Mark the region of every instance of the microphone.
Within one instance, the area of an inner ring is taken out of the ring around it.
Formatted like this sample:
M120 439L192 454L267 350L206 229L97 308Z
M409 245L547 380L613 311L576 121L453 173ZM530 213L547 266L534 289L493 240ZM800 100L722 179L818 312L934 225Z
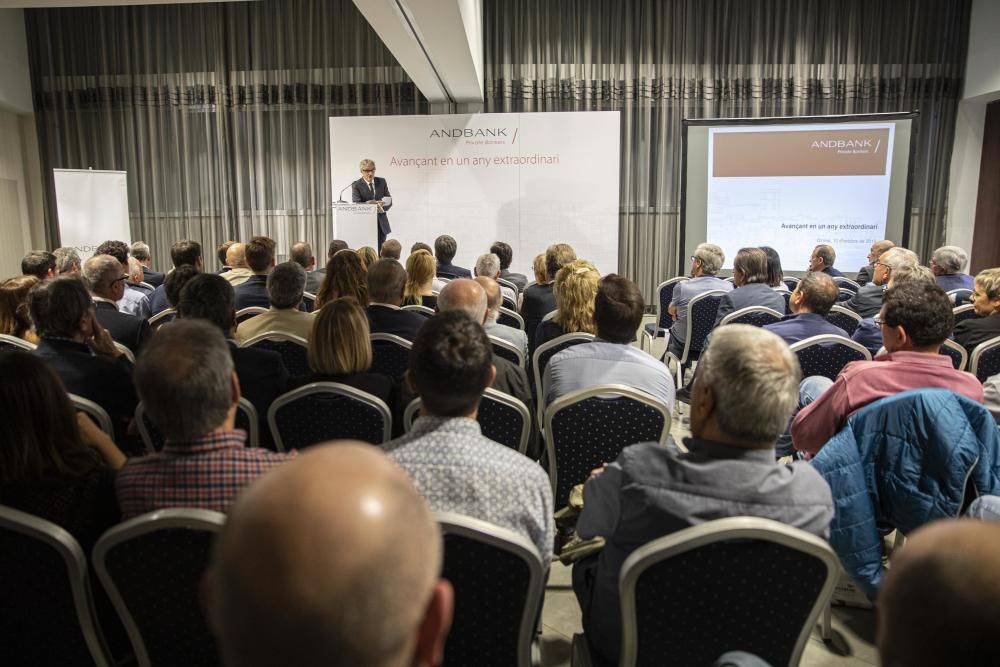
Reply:
M346 203L344 199L343 200L343 195L344 191L352 186L354 181L350 183L341 190L338 199L338 203Z

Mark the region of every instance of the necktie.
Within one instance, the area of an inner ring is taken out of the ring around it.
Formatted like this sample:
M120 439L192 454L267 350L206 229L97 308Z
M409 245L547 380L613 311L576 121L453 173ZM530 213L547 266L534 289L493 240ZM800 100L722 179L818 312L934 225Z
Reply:
M371 190L373 198L375 194L374 187L374 181L373 181L369 183Z

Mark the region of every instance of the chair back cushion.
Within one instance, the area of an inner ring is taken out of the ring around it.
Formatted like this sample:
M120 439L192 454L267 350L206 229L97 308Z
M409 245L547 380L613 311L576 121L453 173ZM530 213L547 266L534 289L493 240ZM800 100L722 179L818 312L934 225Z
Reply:
M291 341L261 340L250 346L256 349L269 350L277 352L281 355L283 363L291 377L298 377L307 375L311 373L308 361L308 351L306 347Z
M523 320L519 320L511 315L500 310L497 320L497 323L521 330L524 330L524 325Z
M858 326L859 322L857 319L845 313L836 311L831 311L824 317L828 322L844 330L849 336L853 335Z
M984 383L992 376L1000 373L1000 344L980 351L977 357L976 375L979 380Z
M409 362L409 349L390 341L380 340L372 340L372 366L369 372L382 374L394 379L400 379L408 368Z
M722 298L722 294L709 294L694 298L689 305L689 321L691 329L688 339L690 350L700 352L704 346L706 339L714 327L718 308Z
M480 403L477 415L477 420L481 426L482 435L492 440L515 450L519 450L524 423L523 415L514 407L493 399L488 395L484 395Z
M336 439L356 439L375 444L381 444L384 440L384 417L378 409L352 397L330 392L319 392L300 397L277 408L274 413L276 430L274 437L280 436L284 450L300 449L323 442Z
M825 343L817 345L810 345L796 351L802 373L803 378L811 376L823 376L834 380L846 364L852 361L858 361L866 359L865 354L848 346L835 343Z

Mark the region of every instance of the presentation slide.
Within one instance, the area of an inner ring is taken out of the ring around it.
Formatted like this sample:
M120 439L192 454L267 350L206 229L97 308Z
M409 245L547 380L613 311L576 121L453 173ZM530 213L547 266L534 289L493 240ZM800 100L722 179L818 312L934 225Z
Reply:
M819 244L833 245L837 255L836 266L843 272L853 272L866 264L871 243L884 237L900 242L905 209L905 192L909 145L909 120L903 133L898 121L860 122L707 126L692 144L689 132L686 244L690 251L702 240L721 245L726 255L725 269L731 268L733 258L740 247L768 245L778 250L785 271L805 272L812 249Z
M455 264L471 269L478 255L488 252L492 241L502 240L513 246L513 270L532 279L531 261L550 244L563 241L573 246L579 257L592 261L603 274L618 271L620 122L618 112L545 113L354 117L330 117L331 172L335 196L359 176L359 160L370 157L376 164L376 176L386 178L393 202L388 214L393 237L401 241L405 257L414 241L432 244L437 235L450 234L459 243ZM350 188L343 197L350 201Z

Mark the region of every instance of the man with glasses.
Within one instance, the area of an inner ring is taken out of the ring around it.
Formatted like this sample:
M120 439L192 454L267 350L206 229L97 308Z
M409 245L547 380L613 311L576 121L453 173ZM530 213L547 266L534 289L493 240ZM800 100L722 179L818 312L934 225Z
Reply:
M864 318L869 318L878 313L882 305L883 295L890 278L892 270L907 266L915 266L919 264L919 258L913 251L900 247L894 247L882 253L873 265L873 271L872 282L861 287L853 297L843 304Z
M978 402L983 402L983 387L972 373L954 370L950 356L939 354L940 346L952 331L954 320L950 299L939 286L920 280L895 285L885 293L885 301L875 321L881 330L886 354L879 355L874 361L858 361L847 364L834 382L825 377L813 376L803 380L800 389L800 403L805 405L792 422L791 432L794 449L814 456L824 444L842 428L853 413L876 400L914 389L929 388L949 389ZM881 268L876 265L876 277Z
M874 270L874 266L881 254L895 246L895 243L890 240L885 239L874 242L870 248L870 251L867 257L869 263L857 271L856 281L859 285L863 286L871 282Z
M363 159L360 163L361 178L352 183L352 203L372 203L378 206L377 220L378 230L378 243L376 247L381 248L391 230L386 212L391 206L391 197L385 178L375 177L375 163L370 159Z
M146 320L124 312L120 312L117 302L121 300L127 288L126 283L129 276L123 272L121 263L113 255L99 254L86 259L83 268L83 274L87 281L95 306L97 320L115 341L127 347L136 355L151 333Z
M719 290L730 292L734 287L732 283L719 278L715 275L722 267L725 257L723 250L715 244L703 243L698 245L693 254L689 280L677 283L674 287L672 299L667 311L675 321L670 328L668 350L679 357L683 352L686 339L688 304L693 298L708 291Z

